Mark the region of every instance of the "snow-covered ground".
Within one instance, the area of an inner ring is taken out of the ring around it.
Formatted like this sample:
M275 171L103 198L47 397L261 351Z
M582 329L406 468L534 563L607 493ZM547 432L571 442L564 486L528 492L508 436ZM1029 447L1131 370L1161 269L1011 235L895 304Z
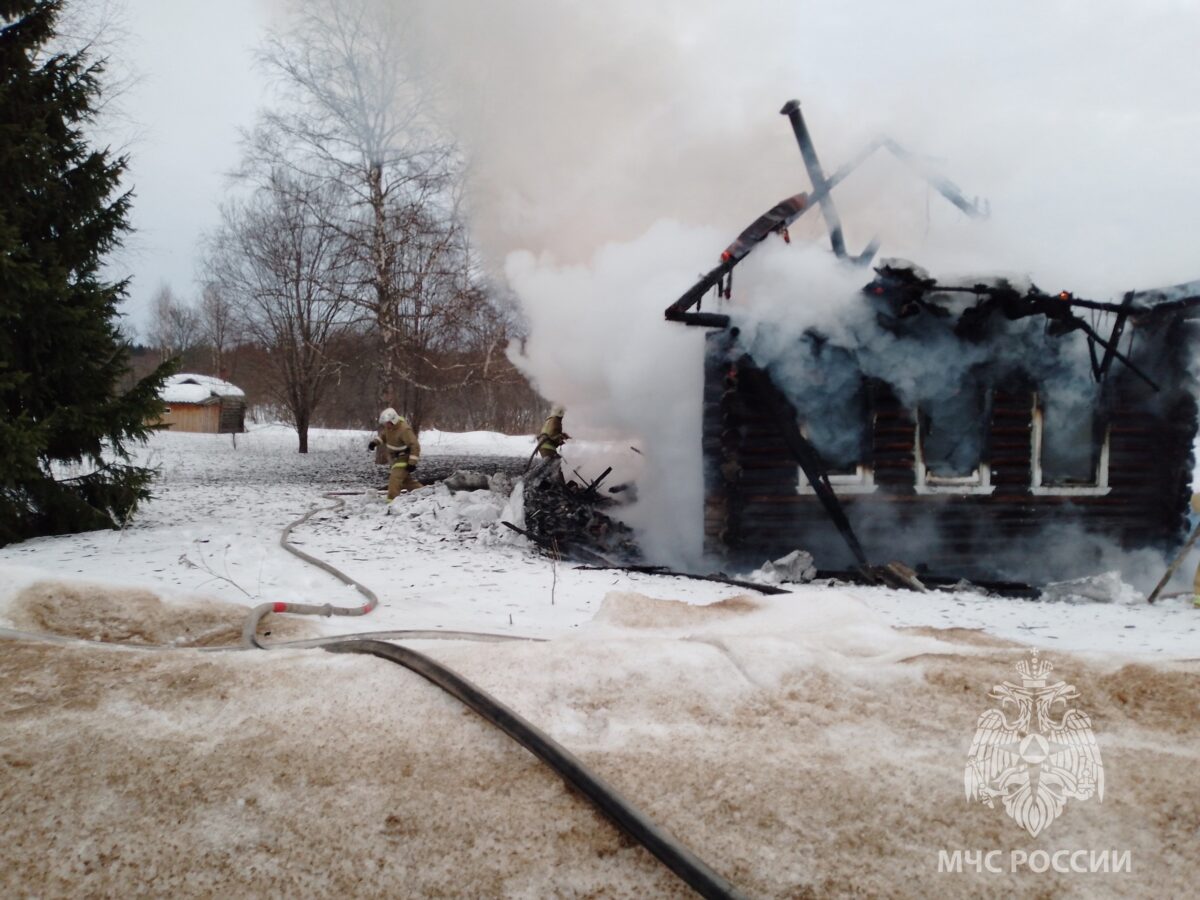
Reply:
M728 587L693 581L577 569L530 552L524 540L497 523L506 499L489 491L458 493L434 486L399 499L393 516L384 516L386 504L378 491L388 476L366 451L368 432L313 430L307 455L296 454L294 432L280 425L240 434L235 449L229 435L157 434L143 457L163 469L154 497L126 529L39 539L0 549L0 581L11 589L49 575L145 587L179 597L198 595L249 605L270 601L358 605L362 598L329 575L302 562L278 547L279 531L314 506L333 507L324 492L348 492L337 515L319 514L293 533L292 542L373 588L382 603L369 619L321 619L312 625L327 633L405 628L475 629L534 636L561 634L590 620L607 590L648 588L705 603L730 595ZM529 436L424 432L418 478L446 477L457 467L522 472L533 445Z
M295 454L295 433L283 426L267 426L238 437L236 448L228 435L157 434L142 457L163 470L154 498L127 529L39 539L0 549L0 584L11 590L47 575L138 586L181 597L195 594L241 604L275 601L358 605L359 596L327 574L301 562L278 547L279 530L315 505L333 507L323 492L349 493L337 514L318 514L293 533L293 542L371 587L383 601L369 621L372 629L423 628L472 629L544 637L562 634L589 621L608 590L635 590L704 604L731 595L729 587L690 580L605 571L586 571L530 552L524 541L497 523L506 501L489 490L456 494L436 486L399 499L396 515L384 517L385 501L377 494L387 475L365 450L369 432L312 430L308 455ZM1130 591L1125 602L1068 604L989 598L967 592L918 594L879 588L794 586L795 603L832 594L856 599L892 625L979 628L996 636L1055 649L1182 658L1200 656L1200 617L1186 596L1170 597L1151 607ZM459 434L430 431L422 434L423 459L417 475L430 479L444 477L459 466L520 474L530 456L531 438L482 432ZM364 630L364 620L323 619L313 625L328 634ZM604 459L583 444L568 447L568 458ZM585 478L599 473L602 461L582 467Z
M163 469L155 497L126 529L34 540L0 549L0 627L109 641L62 645L9 637L0 647L0 895L112 894L255 895L637 896L686 894L673 877L614 831L527 755L419 679L379 660L291 649L262 653L145 652L113 644L231 642L248 607L269 600L358 606L360 595L278 547L279 530L314 506L332 508L294 530L292 542L375 590L381 606L365 618L268 617L271 638L400 629L466 630L550 640L496 644L450 640L413 643L467 675L560 740L751 896L1035 894L1087 896L1183 896L1200 873L1192 860L1200 814L1200 614L1185 597L1159 603L1055 603L811 584L777 597L695 580L582 569L536 554L498 520L514 514L503 494L432 487L399 498L390 517L377 490L386 476L366 451L367 432L314 431L307 456L296 455L291 431L269 426L238 437L158 434L144 456ZM1091 715L1109 778L1105 802L1075 800L1044 835L1032 840L1001 813L964 802L962 766L991 685L1014 678L1015 641L1043 648ZM939 850L1129 849L1134 873L937 873ZM423 433L420 477L443 477L458 466L520 474L532 448L530 437Z

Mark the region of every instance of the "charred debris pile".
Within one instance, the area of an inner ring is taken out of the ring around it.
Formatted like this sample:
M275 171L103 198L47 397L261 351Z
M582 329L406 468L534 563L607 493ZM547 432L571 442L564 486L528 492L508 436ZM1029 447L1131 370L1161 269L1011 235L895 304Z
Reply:
M506 526L522 534L544 551L554 556L605 566L633 566L641 563L641 556L631 528L606 513L619 502L617 498L623 493L623 486L617 486L616 494L602 488L612 468L607 469L591 482L583 483L564 477L561 457L538 461L525 477L523 483L524 529L505 522Z
M611 466L590 482L564 477L562 458L540 460L523 480L521 489L525 528L521 528L505 520L503 525L527 538L546 554L555 559L566 559L581 563L581 569L612 569L717 582L750 589L766 594L787 593L786 589L769 584L732 579L723 573L699 574L674 571L662 566L645 564L631 528L609 514L634 491L631 485L602 486L611 472Z
M883 148L918 171L941 195L971 218L986 210L943 177L924 170L897 143L882 137L831 175L824 174L799 108L795 100L784 106L813 188L787 198L756 220L721 254L719 263L665 311L668 321L709 328L704 387L705 533L708 554L741 569L799 548L811 552L819 569L870 582L920 587L966 579L1007 589L1096 573L1109 550L1177 550L1185 535L1197 411L1191 364L1200 298L1200 282L1125 294L1119 303L1102 302L1000 280L942 284L914 264L886 259L867 275L879 243L873 239L859 255L849 254L831 191L872 153ZM790 331L787 316L757 325L742 315L733 288L734 268L766 238L788 236L788 226L812 209L820 209L835 257L864 271L864 287L836 338L802 326ZM703 301L715 297L718 310L702 309Z

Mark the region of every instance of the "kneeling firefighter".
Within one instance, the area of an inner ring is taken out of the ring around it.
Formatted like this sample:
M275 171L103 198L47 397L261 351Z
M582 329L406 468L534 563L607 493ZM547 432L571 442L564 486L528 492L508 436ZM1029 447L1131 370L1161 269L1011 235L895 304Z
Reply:
M420 449L418 438L408 422L393 409L389 407L381 412L379 419L380 429L377 438L368 443L368 449L374 451L380 442L386 447L390 464L390 471L387 497L389 502L402 492L413 490L424 486L411 476L419 461Z

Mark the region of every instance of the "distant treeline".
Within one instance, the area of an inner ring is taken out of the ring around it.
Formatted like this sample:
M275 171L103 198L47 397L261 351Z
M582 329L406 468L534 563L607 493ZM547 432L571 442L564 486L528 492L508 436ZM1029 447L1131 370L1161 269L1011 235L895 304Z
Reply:
M424 391L411 390L396 409L418 421L421 427L455 431L489 430L512 434L535 432L545 417L545 402L508 360L499 347L488 360L487 353L462 353L442 360L443 370L458 373L458 377L442 377ZM338 349L341 365L315 409L311 423L315 427L344 428L373 428L379 413L380 371L373 362L380 351L367 336L354 339L346 339ZM252 343L235 343L218 358L210 347L198 342L179 353L181 371L215 376L230 381L246 392L249 416L254 421L290 421L289 411L276 400L267 351ZM163 358L161 349L139 344L133 348L129 384L153 371ZM468 371L479 377L463 378Z

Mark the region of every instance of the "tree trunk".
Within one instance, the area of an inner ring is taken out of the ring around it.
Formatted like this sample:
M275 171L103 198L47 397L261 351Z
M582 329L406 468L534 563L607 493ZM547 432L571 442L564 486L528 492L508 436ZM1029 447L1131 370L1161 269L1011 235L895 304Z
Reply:
M378 388L379 409L396 406L398 399L395 394L397 380L396 365L398 356L399 332L398 312L391 282L391 254L389 242L386 201L383 189L381 164L372 163L367 173L369 198L372 213L371 250L372 275L376 321L382 346L382 370Z

